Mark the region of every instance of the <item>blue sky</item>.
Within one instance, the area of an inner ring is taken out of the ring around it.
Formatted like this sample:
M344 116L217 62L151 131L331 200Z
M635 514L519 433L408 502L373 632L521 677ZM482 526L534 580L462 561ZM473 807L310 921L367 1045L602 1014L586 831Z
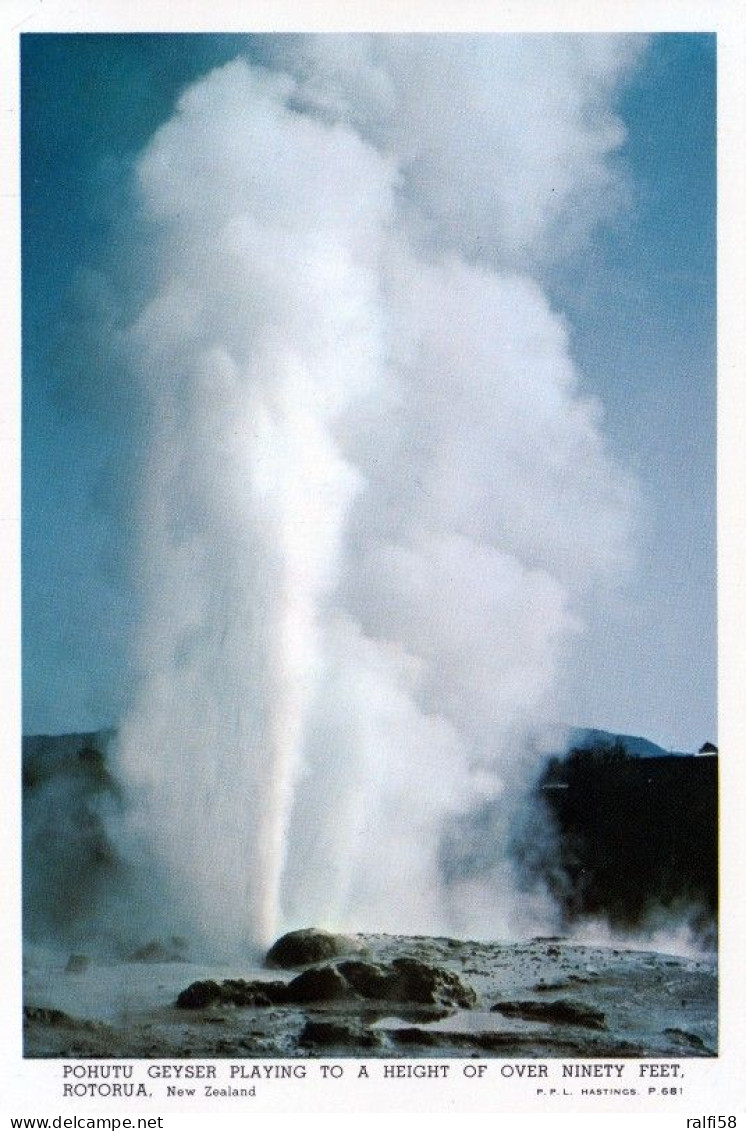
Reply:
M129 223L132 206L129 176L135 159L188 83L247 48L246 39L228 36L22 36L23 314L23 569L24 731L57 732L116 724L132 692L127 643L139 604L129 571L132 501L130 485L145 433L139 403L100 327L109 327L114 339L141 294L149 265L132 257ZM565 315L584 387L604 401L609 447L642 483L643 511L637 538L637 566L620 597L618 615L596 625L579 647L571 723L647 735L666 746L690 750L715 734L715 39L710 35L653 36L646 55L620 96L618 109L629 134L619 159L626 164L630 198L625 210L601 228L583 254L543 267L541 280L555 307ZM261 57L265 41L253 41L249 52Z
M648 520L642 534L630 632L614 632L609 640L588 642L588 676L617 684L608 694L608 714L600 725L622 726L621 714L640 710L640 729L664 745L692 747L700 731L714 734L716 687L716 381L715 36L669 35L655 39L647 61L623 99L622 114L629 131L626 151L635 191L633 206L625 221L605 235L596 250L598 258L554 281L553 291L574 329L574 352L588 378L602 397L614 446L643 482Z

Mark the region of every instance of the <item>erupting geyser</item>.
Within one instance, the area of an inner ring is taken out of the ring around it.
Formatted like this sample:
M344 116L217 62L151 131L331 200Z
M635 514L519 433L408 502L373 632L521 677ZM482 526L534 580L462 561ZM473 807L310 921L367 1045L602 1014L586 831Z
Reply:
M590 586L626 559L632 487L604 450L598 405L580 394L563 324L527 271L588 231L615 190L609 158L624 137L610 99L636 48L623 38L376 37L268 40L263 67L238 59L188 89L138 161L139 185L155 279L148 302L128 334L127 351L148 406L150 425L140 493L138 570L145 610L135 644L141 690L120 734L120 765L134 800L125 838L155 851L163 872L152 912L164 930L189 933L217 953L242 950L296 926L497 935L517 910L502 866L469 885L444 882L439 854L444 823L518 784L527 737L556 715L559 677Z

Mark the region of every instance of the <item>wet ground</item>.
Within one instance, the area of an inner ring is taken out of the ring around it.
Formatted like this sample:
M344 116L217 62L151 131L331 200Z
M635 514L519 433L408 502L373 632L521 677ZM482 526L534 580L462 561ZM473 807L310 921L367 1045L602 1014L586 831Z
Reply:
M579 945L561 938L541 938L518 943L481 943L453 939L359 934L345 939L340 953L279 968L199 966L185 961L159 961L157 950L147 960L101 964L80 955L77 960L28 959L25 986L25 1054L31 1057L422 1057L496 1056L503 1057L709 1057L717 1054L717 985L715 956L682 957L649 951Z

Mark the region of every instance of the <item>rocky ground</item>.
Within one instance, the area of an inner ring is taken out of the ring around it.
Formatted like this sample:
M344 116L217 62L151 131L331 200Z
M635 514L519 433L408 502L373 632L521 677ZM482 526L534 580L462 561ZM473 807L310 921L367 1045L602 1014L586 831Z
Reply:
M483 943L441 938L371 935L337 936L311 930L285 936L268 952L263 969L220 971L193 966L167 947L151 944L122 964L101 966L78 954L61 963L29 962L26 979L25 1054L31 1057L449 1057L472 1056L529 1057L676 1057L717 1055L717 982L714 956L687 958L645 951L576 945L563 938L538 938L522 943Z

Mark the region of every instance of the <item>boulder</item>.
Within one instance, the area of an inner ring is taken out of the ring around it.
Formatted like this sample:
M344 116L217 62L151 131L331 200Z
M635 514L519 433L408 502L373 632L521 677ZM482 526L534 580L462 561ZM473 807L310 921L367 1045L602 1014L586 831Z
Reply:
M491 1007L493 1012L499 1012L506 1016L529 1021L535 1021L547 1023L575 1025L593 1029L606 1029L605 1013L586 1005L565 999L559 999L554 1001L534 1001L500 1002Z
M265 962L269 967L291 968L308 965L356 952L361 949L359 942L350 936L339 935L315 928L308 928L290 932L284 935L275 942L266 955Z
M306 970L291 981L286 988L286 1000L293 1003L300 1004L316 1002L335 1001L354 996L350 986L344 977L335 967L329 965Z
M462 982L456 974L438 967L431 966L412 957L401 957L388 964L375 965L361 960L350 960L339 963L338 970L357 993L370 1000L426 1005L471 1008L476 1004L476 996L473 990Z
M265 1007L271 1005L282 1004L287 1001L287 987L285 983L278 981L267 982L261 981L248 982L240 979L230 979L224 981L221 986L221 1000L226 1003L242 1006Z
M211 980L207 981L198 981L191 984L178 995L176 1006L182 1009L193 1009L204 1008L220 1000L221 996L221 987L217 982Z
M392 1000L391 995L392 988L390 973L390 966L378 965L361 960L345 960L337 965L338 971L349 985L356 993L369 1000Z
M215 1004L225 1004L248 1007L262 1007L284 1003L287 999L287 986L281 982L265 982L259 981L249 982L239 979L229 979L220 984L211 980L194 982L179 994L176 1003L177 1007L183 1009L199 1009Z
M354 1050L359 1048L368 1049L378 1048L381 1043L381 1035L353 1021L351 1025L342 1024L336 1021L309 1019L298 1037L299 1047L334 1047Z
M180 993L175 1005L183 1009L198 1009L214 1004L226 1004L255 1007L286 1004L299 1005L359 999L376 1002L426 1007L429 1014L433 1009L470 1008L476 1004L476 994L453 973L409 957L402 957L387 963L376 964L359 959L348 959L335 964L329 963L308 967L289 982L228 980L219 984L214 981L194 982Z

